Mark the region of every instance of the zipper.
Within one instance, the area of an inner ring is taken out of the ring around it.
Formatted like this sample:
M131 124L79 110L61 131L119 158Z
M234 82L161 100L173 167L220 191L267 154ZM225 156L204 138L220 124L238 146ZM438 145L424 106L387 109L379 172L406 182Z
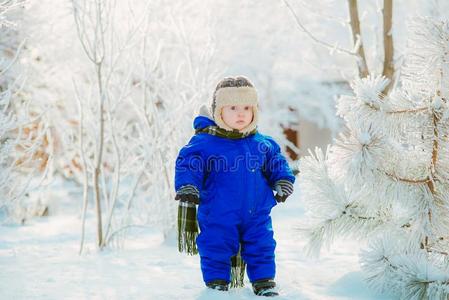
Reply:
M246 157L246 154L252 155L252 153L250 149L249 143L247 138L245 138L246 149L245 158L245 169L246 185L244 186L248 187L255 188L255 175L256 169L249 165L248 157ZM248 207L248 211L251 215L255 213L255 202L256 204L255 198L254 200L255 194L252 190L248 189L247 190L247 197L245 197L249 200ZM248 169L246 168L250 168L248 174ZM250 180L251 182L248 181Z

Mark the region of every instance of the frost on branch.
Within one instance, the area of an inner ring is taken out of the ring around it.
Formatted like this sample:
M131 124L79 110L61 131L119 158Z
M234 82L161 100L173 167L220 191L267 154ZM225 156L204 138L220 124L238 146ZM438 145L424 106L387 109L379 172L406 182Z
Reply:
M388 82L383 77L375 76L355 80L352 85L354 96L341 96L337 106L338 113L346 121L346 129L328 150L325 157L320 151L304 160L301 170L304 200L313 225L308 228L309 238L309 248L313 254L318 254L322 244L329 244L338 236L367 237L370 246L361 253L361 263L368 282L372 287L380 291L395 293L402 299L446 299L449 295L449 195L449 128L448 124L449 50L449 31L448 22L435 21L428 18L418 18L410 27L412 31L404 69L402 73L402 85L387 96L380 93Z
M328 153L324 154L321 149L317 149L315 153L305 158L301 163L300 184L305 195L312 195L305 204L307 208L310 219L309 225L302 228L308 239L308 243L307 252L312 255L317 255L324 244L328 247L337 235L344 235L360 237L374 229L378 225L380 216L371 216L367 215L368 211L359 206L360 197L363 195L346 191L344 185L338 183L338 179L332 176L329 171Z
M24 222L29 215L26 200L27 191L40 185L47 172L47 164L50 154L43 151L44 144L48 142L48 128L43 124L41 115L35 113L32 103L23 98L24 82L23 75L24 71L20 67L17 60L22 50L23 44L14 26L22 21L22 11L18 9L25 1L3 1L0 5L0 35L2 39L2 46L0 50L0 223L7 222Z

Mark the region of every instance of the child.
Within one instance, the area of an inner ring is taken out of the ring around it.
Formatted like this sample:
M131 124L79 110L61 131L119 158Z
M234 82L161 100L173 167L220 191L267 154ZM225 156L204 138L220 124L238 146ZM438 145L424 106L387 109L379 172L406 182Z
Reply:
M247 78L240 76L235 78L229 77L220 81L215 89L210 115L205 105L200 110L200 115L195 118L193 125L196 132L187 145L180 150L176 163L175 186L177 195L175 199L182 202L199 204L197 218L200 228L200 233L196 241L201 260L201 269L206 287L224 291L228 290L230 280L231 258L239 252L247 266L247 274L256 295L265 296L277 296L275 289L275 243L270 214L272 208L277 202L284 202L293 191L294 176L285 158L281 153L279 145L270 137L259 133L256 128L258 119L258 101L256 89ZM275 197L273 191L278 191Z

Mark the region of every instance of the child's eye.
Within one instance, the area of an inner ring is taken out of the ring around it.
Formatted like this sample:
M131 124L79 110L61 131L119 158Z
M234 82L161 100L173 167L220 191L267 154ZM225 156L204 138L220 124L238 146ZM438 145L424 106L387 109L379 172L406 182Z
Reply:
M248 110L251 108L249 106L244 106L246 107L243 109Z
M235 110L237 108L235 106L231 106L231 110Z

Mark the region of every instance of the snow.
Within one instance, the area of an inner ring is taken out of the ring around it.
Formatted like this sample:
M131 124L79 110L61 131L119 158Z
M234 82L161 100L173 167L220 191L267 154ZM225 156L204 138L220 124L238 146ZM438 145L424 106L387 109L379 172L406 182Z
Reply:
M261 97L261 131L280 138L281 129L276 125L298 116L289 112L289 106L295 108L301 120L307 120L331 129L335 133L341 129L341 123L335 115L335 100L356 72L354 57L342 54L337 48L355 49L362 40L353 45L348 35L347 6L344 2L332 1L317 2L295 1L294 7L307 29L317 38L335 46L331 49L319 46L297 27L282 1L202 1L192 2L188 5L156 1L152 2L149 42L149 56L145 59L149 65L160 66L167 79L159 79L166 84L157 87L163 98L172 100L166 102L172 115L152 115L157 124L178 123L175 132L168 126L152 126L142 131L145 135L144 149L149 153L138 167L148 165L149 180L138 184L149 190L141 198L152 197L163 200L138 211L146 217L150 212L161 216L160 223L170 224L164 206L170 187L159 171L166 161L173 163L172 154L185 141L177 137L187 138L186 129L191 130L190 114L196 104L209 98L214 82L223 74L245 74L254 80ZM256 299L246 281L246 287L225 293L207 290L202 281L198 256L191 257L178 253L174 229L165 236L160 229L147 226L134 227L127 231L126 240L99 252L95 245L95 218L92 202L88 210L85 252L78 254L81 231L81 186L75 187L66 182L52 188L42 196L50 206L50 217L28 219L24 225L0 225L0 299ZM73 114L75 105L73 80L89 95L88 84L93 76L75 32L71 1L30 1L26 9L13 20L22 25L5 45L16 49L18 40L26 37L27 43L11 79L21 79L22 73L28 74L23 95L52 112L47 121L52 130L61 132L59 143L62 148L56 161L72 162L77 149L75 136L77 120ZM317 260L306 257L303 250L306 241L296 229L305 213L304 202L296 185L296 193L286 202L272 211L277 242L277 282L283 299L393 299L373 293L363 280L359 262L359 252L366 245L350 240L339 240ZM369 68L375 74L380 72L383 56L382 39L379 19L380 1L360 2L361 28ZM405 44L406 21L413 13L430 11L432 5L425 1L399 1L395 4L393 32L397 65L401 65ZM360 90L367 102L384 110L389 107L382 101L375 101L386 83L380 79L372 83L378 88L372 94L373 86ZM359 141L366 145L373 135L368 132L359 135ZM180 43L179 30L184 28L189 42ZM132 170L138 159L121 165ZM440 98L432 102L436 110L442 105ZM122 119L118 118L114 126L122 127ZM438 13L442 18L449 10L442 9ZM353 109L349 97L345 109ZM449 118L449 111L443 111L443 119ZM180 55L188 48L189 58ZM131 98L141 99L136 90ZM65 165L56 167L60 173ZM177 16L172 21L167 15ZM184 75L191 72L197 75Z
M365 145L369 144L371 140L371 135L367 132L361 132L359 136L359 140L360 144Z
M103 251L97 251L94 243L95 235L95 220L92 208L87 217L86 249L82 255L78 255L81 224L79 203L81 198L74 187L69 189L65 183L52 191L62 199L57 208L50 207L51 216L31 219L23 225L5 225L0 227L0 299L183 299L260 299L252 293L248 280L245 287L224 293L206 289L202 281L198 256L188 256L178 253L174 231L165 239L158 230L142 227L132 229L122 247L109 248ZM286 203L276 206L273 210L273 223L277 245L277 281L281 296L277 299L345 299L372 300L393 299L371 292L362 279L358 261L358 253L361 245L353 241L338 241L331 251L324 252L320 259L312 259L305 256L302 250L305 242L298 233L296 229L304 211L301 197L297 191Z

